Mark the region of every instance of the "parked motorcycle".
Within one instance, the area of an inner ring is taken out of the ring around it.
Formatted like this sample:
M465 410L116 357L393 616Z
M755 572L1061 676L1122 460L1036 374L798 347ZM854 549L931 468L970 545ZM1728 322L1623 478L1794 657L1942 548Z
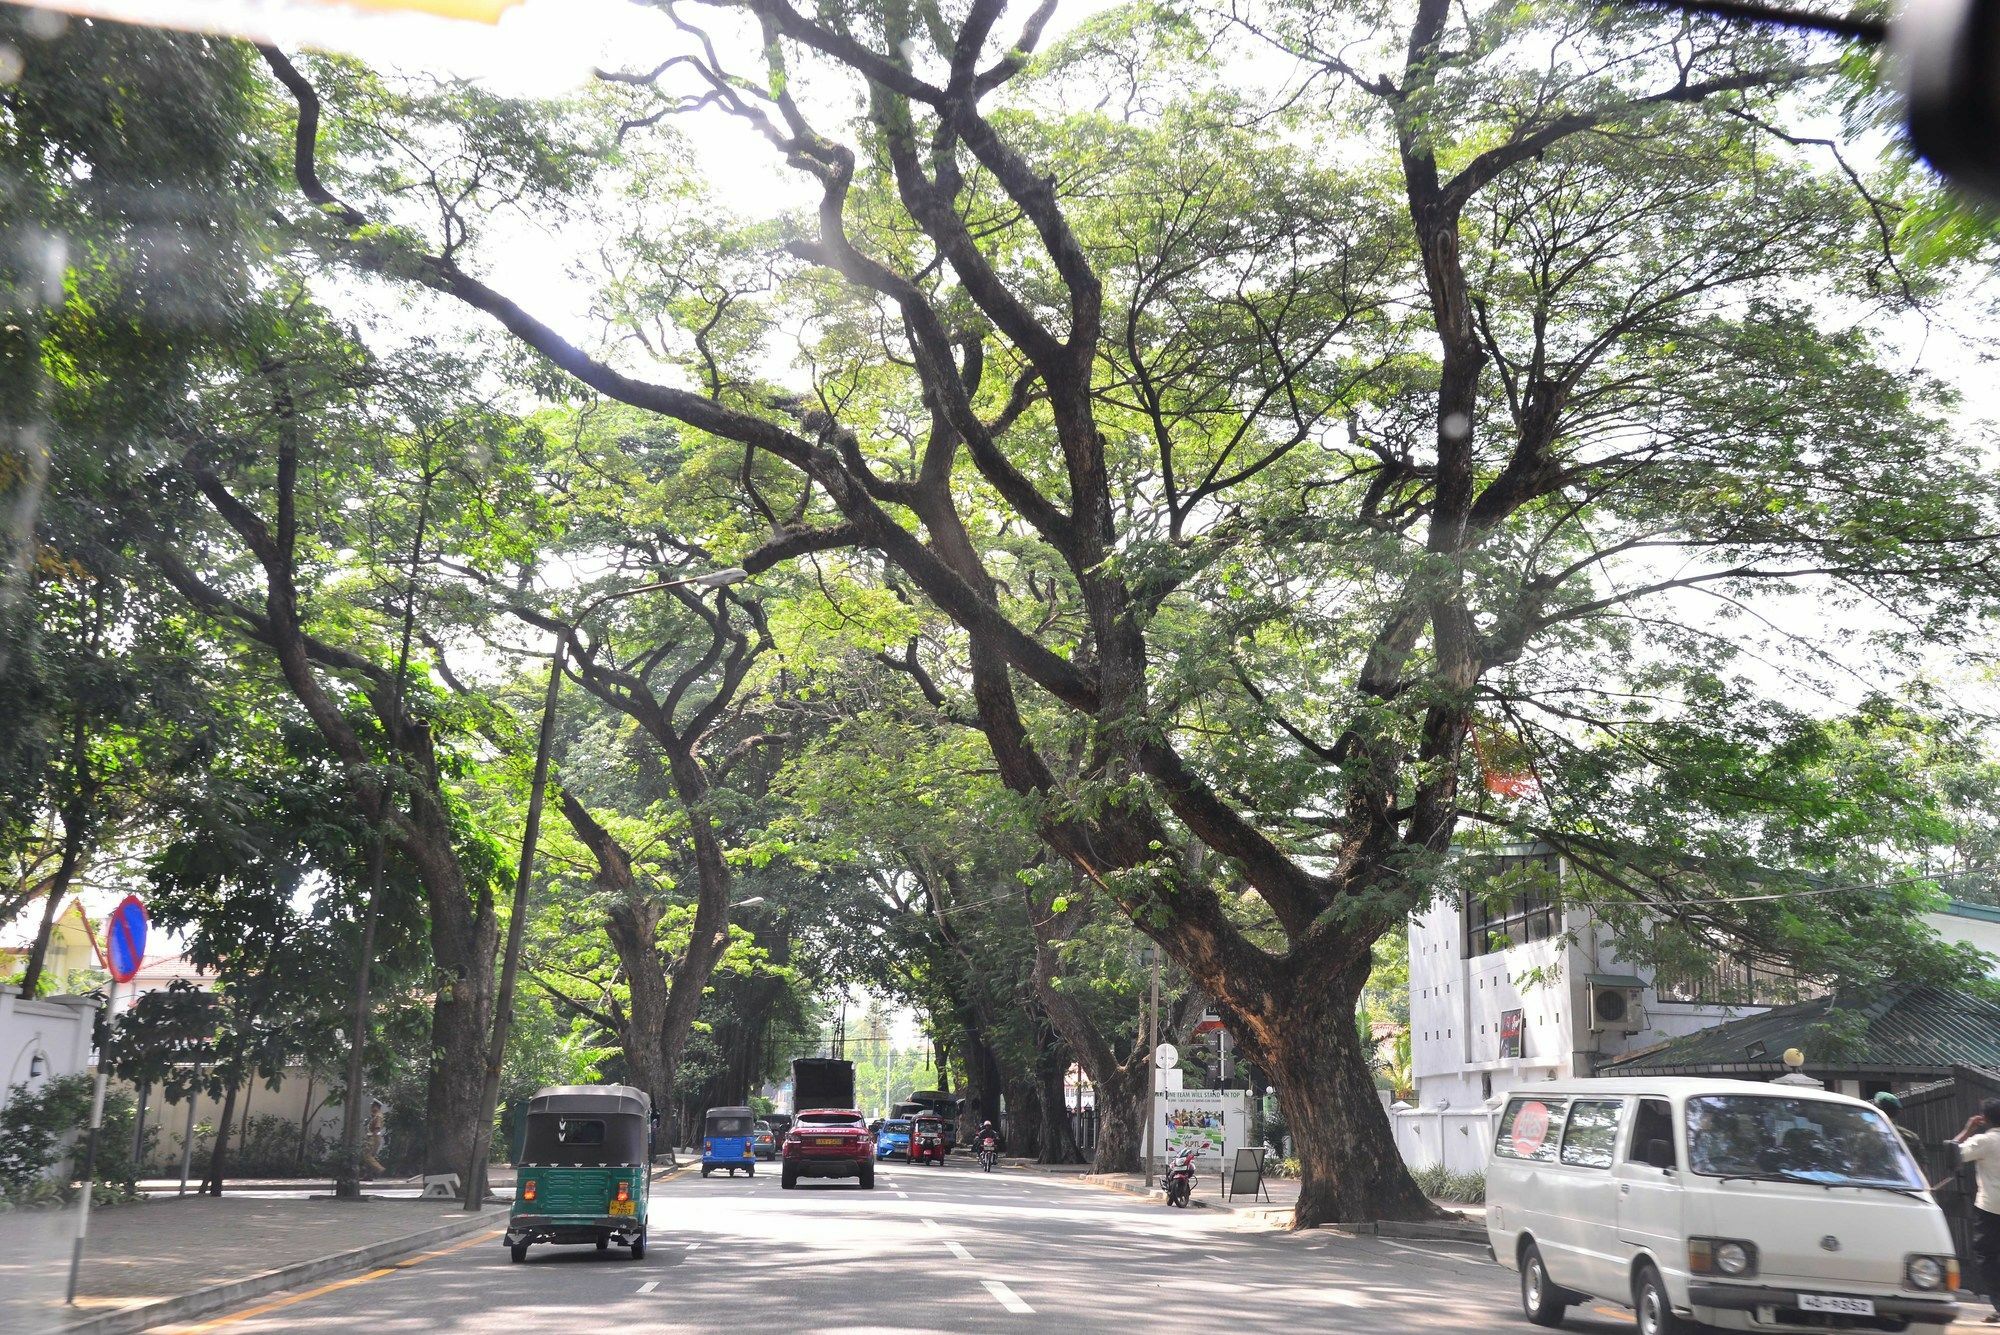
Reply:
M1192 1147L1187 1147L1175 1154L1167 1166L1164 1183L1166 1198L1169 1205L1178 1208L1186 1208L1190 1202L1196 1170L1197 1151Z

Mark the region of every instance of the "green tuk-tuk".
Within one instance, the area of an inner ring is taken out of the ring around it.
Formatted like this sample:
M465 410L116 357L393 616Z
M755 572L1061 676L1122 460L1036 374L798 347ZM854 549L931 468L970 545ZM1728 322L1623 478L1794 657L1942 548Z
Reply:
M537 1093L528 1105L524 1145L517 1168L516 1191L505 1239L514 1262L524 1262L530 1243L593 1244L602 1252L615 1241L629 1247L632 1260L642 1259L645 1249L650 1173L650 1102L646 1093L625 1085L547 1087Z

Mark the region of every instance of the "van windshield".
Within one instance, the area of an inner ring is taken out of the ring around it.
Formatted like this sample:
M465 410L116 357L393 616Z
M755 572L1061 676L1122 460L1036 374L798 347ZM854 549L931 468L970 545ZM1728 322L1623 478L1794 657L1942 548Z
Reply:
M1710 1176L1805 1182L1829 1186L1879 1187L1922 1191L1926 1185L1891 1125L1876 1110L1818 1100L1758 1095L1728 1095L1691 1098L1686 1109L1689 1161L1694 1173Z

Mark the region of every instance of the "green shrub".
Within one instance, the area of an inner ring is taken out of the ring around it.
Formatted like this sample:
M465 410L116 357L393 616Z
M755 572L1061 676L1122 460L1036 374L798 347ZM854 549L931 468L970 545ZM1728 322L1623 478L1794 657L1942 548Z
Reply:
M316 1131L308 1134L301 1163L299 1127L291 1118L274 1115L250 1117L247 1129L241 1129L229 1148L227 1173L250 1178L319 1177L332 1173L335 1145Z
M1441 1165L1428 1165L1411 1171L1413 1180L1426 1195L1435 1200L1466 1204L1479 1204L1485 1201L1485 1177L1483 1172L1460 1172L1449 1170Z
M14 1086L4 1109L0 1109L0 1193L16 1204L37 1204L46 1200L51 1189L67 1197L80 1170L94 1087L93 1076L78 1074L53 1080L33 1094L23 1085ZM129 1095L109 1091L106 1099L94 1173L98 1188L93 1200L128 1199L136 1196L136 1170L132 1155L135 1106Z

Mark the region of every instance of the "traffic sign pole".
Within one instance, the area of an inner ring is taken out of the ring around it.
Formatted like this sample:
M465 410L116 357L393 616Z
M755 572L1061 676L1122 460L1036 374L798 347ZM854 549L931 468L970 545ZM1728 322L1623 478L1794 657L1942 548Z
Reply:
M115 1024L119 980L114 976L110 985L105 1008L107 1021L106 1042L100 1049L97 1075L82 1170L82 1183L77 1224L65 1301L72 1306L75 1302L81 1260L87 1235L90 1210L94 1188L94 1160L102 1122L108 1072L108 1051L110 1035Z
M149 925L142 901L129 894L112 912L107 921L104 960L111 978L105 1005L105 1041L99 1046L98 1067L81 1175L82 1182L77 1224L65 1301L74 1306L94 1187L95 1157L103 1119L111 1040L115 1030L119 984L133 980L142 964Z

